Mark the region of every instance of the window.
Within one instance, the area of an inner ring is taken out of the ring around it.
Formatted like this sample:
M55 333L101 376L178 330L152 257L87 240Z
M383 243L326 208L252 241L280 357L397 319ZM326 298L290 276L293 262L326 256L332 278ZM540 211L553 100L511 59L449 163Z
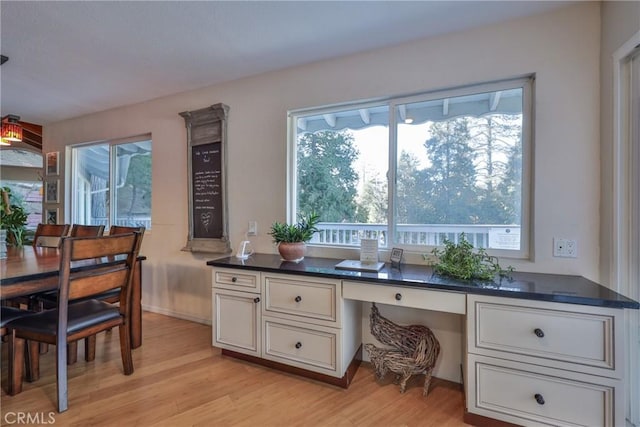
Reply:
M43 157L41 153L25 149L10 147L3 147L0 151L0 165L2 169L0 176L0 187L8 187L11 191L14 202L24 208L28 216L27 219L26 229L30 231L37 228L38 223L42 222L42 209L43 189L41 176L43 165Z
M378 238L381 248L399 247L424 252L426 248L441 245L445 239L457 241L462 232L475 247L489 249L499 256L528 257L529 157L533 77L500 82L344 106L290 112L289 119L291 164L289 187L290 215L293 219L301 213L318 212L322 222L311 244L336 246L359 246L359 238Z
M143 226L150 230L151 224L151 158L152 149L150 137L146 137L71 147L72 161L72 193L71 208L72 223L96 225L105 225L108 229L111 225L132 226Z

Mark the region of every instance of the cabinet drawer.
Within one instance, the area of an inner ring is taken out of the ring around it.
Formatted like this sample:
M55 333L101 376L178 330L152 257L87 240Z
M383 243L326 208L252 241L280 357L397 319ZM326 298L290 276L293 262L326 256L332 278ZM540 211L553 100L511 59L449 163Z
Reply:
M474 389L475 397L469 403L471 412L524 425L533 425L548 424L562 426L613 426L625 420L614 420L614 401L616 386L622 388L620 383L613 380L581 374L569 373L569 377L565 377L563 371L539 369L532 366L490 358L476 357L471 355L472 376L475 374L474 384L468 385Z
M544 305L534 301L522 303L512 300L474 298L470 296L469 316L475 321L475 326L469 336L470 352L522 360L520 356L545 358L551 362L538 362L553 366L554 361L573 363L612 371L616 369L614 342L615 313L602 310L598 312L582 307L580 312L572 310L570 305L548 303Z
M309 325L293 324L286 324L276 319L264 318L264 336L263 357L272 360L310 370L336 376L337 366L338 337L339 331L327 328L314 328Z
M305 279L301 280L289 277L271 276L265 276L264 281L264 314L279 316L301 321L314 321L319 320L334 323L339 323L338 298L338 284L334 281Z
M466 314L466 295L462 293L403 287L390 286L361 282L356 282L344 281L342 289L343 298L367 301L397 306L408 307L461 314Z
M234 270L216 269L213 274L213 286L216 287L237 290L253 291L260 292L260 288L259 273L254 273L243 271Z

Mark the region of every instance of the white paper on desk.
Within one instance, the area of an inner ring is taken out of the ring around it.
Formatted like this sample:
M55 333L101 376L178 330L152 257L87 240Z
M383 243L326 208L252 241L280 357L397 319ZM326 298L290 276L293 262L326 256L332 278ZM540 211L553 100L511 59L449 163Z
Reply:
M360 249L360 261L363 263L378 263L378 239L360 239L361 248Z

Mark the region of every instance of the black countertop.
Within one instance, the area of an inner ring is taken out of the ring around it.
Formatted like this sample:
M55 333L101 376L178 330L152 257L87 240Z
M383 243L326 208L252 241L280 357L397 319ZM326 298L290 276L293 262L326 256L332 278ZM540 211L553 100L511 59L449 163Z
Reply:
M335 265L343 260L326 258L306 257L298 263L283 261L278 255L268 254L254 254L242 261L234 256L208 261L207 265L218 267L237 268L249 270L319 277L323 277L387 285L462 292L467 293L585 305L607 307L640 309L640 304L605 287L583 277L567 275L513 272L510 278L502 278L492 282L467 282L449 278L434 274L431 267L418 265L403 264L400 269L392 268L388 262L379 272L366 272L335 269Z

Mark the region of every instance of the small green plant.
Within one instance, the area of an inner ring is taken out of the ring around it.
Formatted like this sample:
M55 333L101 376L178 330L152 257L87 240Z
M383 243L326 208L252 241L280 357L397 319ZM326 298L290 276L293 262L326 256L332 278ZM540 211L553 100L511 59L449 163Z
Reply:
M496 275L503 277L508 276L514 269L510 266L505 269L501 268L496 257L488 255L485 250L481 248L475 251L472 244L466 240L465 234L461 233L457 244L447 239L444 240L444 249L434 248L431 253L438 259L434 265L434 271L439 274L462 280L469 280L492 281ZM427 259L426 254L422 257Z
M7 243L21 246L24 242L27 219L27 214L24 208L17 203L11 193L10 187L2 187L0 190L1 195L0 200L0 228L7 231Z
M281 223L276 221L272 225L269 233L267 233L272 236L274 243L286 243L305 242L309 241L318 230L316 226L320 221L319 216L315 212L307 215L300 215L297 223L293 224Z

